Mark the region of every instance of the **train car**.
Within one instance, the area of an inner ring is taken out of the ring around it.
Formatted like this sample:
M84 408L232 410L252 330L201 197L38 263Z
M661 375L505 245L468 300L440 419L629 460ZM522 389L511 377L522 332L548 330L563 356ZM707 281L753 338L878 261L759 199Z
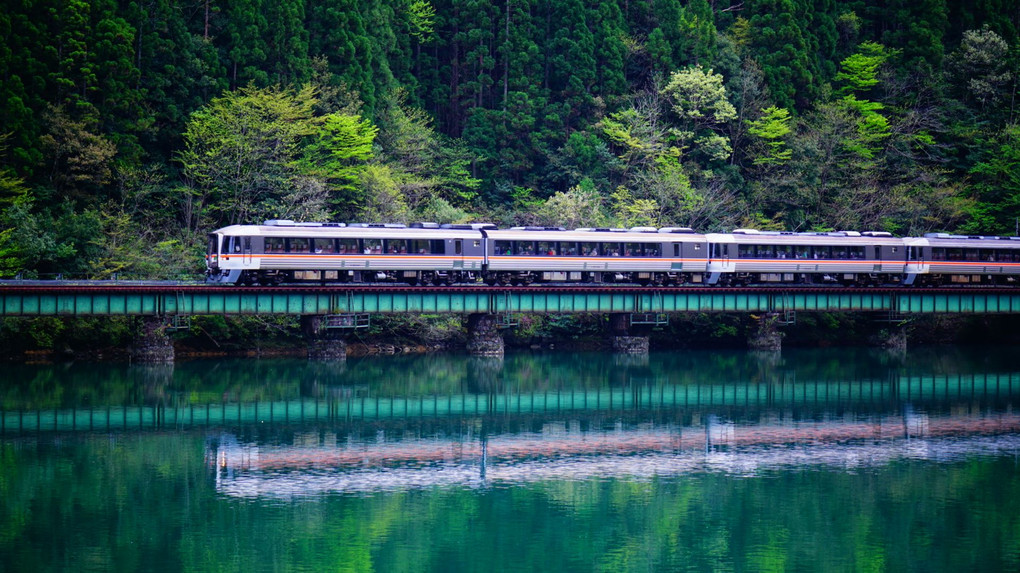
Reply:
M976 236L963 236L940 233L931 233L921 238L909 240L912 248L923 267L923 272L919 275L921 284L932 285L974 284L979 285L1016 284L1020 269L1020 237Z
M904 240L883 232L848 232L810 233L772 232L749 229L738 229L729 234L707 234L710 260L708 264L709 283L733 285L758 284L832 284L859 285L896 284L913 278L907 276L907 247Z
M689 228L578 229L570 231L559 228L537 227L516 227L509 230L486 230L486 281L490 284L529 284L533 282L583 282L587 283L618 282L656 285L701 282L707 265L707 242L704 235L695 233Z
M412 284L446 284L480 279L484 261L483 230L493 225L435 226L408 227L401 225L351 225L324 223L297 223L286 220L277 220L258 225L238 225L222 228L210 234L207 258L207 281L213 283L261 284L402 281Z

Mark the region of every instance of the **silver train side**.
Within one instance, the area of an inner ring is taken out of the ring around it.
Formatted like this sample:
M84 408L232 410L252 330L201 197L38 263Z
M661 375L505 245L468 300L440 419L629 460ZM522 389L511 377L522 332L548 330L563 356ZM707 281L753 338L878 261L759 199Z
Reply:
M572 229L538 227L497 228L489 224L453 225L420 224L411 226L267 221L261 225L233 225L210 233L207 257L207 282L219 284L274 284L403 283L414 285L490 284L509 285L584 283L618 283L660 286L701 285L743 286L776 284L874 286L1015 285L1020 274L1020 237L983 237L940 234L899 238L883 232L790 233L739 229L727 234L699 234L688 228Z

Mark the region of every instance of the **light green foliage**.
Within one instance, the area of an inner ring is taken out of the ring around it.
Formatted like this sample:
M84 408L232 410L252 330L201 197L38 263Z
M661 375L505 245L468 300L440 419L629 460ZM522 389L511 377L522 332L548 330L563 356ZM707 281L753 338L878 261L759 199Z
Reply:
M890 53L883 45L873 42L864 42L858 48L858 52L843 60L840 65L840 69L833 80L843 85L838 90L839 95L845 95L866 93L879 83L878 75L881 67L888 60Z
M736 119L736 110L727 98L722 76L709 69L705 70L700 64L671 73L670 80L662 91L670 100L673 110L682 121L691 121L697 126L723 123Z
M583 227L597 227L606 225L606 219L603 209L603 199L590 181L586 180L564 192L557 192L538 207L536 214L537 224L552 226L561 226L568 229Z
M194 215L204 218L195 221L195 227L208 224L208 217L217 222L234 223L278 217L279 204L301 199L290 195L301 190L296 184L302 173L300 169L301 145L304 139L317 134L323 120L313 117L314 94L310 88L297 91L248 86L218 97L192 115L184 135L185 148L177 155L202 207Z
M368 120L360 117L338 113L333 113L324 117L315 133L303 148L305 167L309 173L315 173L324 177L333 189L348 191L357 187L360 181L360 173L366 164L373 156L373 145L378 129Z
M689 142L695 145L693 150L702 154L710 161L722 161L728 158L732 151L728 137L722 133L723 125L737 118L736 109L729 100L722 76L698 65L674 72L661 92L669 101L674 112L680 121L679 128L674 133L681 142Z
M413 0L407 7L411 28L409 33L421 43L427 43L433 38L436 12L435 9L429 1L425 0Z
M753 161L754 165L761 165L780 164L789 160L793 153L787 146L786 139L791 132L789 110L773 106L762 110L761 117L746 122L748 126L748 132L759 139L764 146L765 152L755 157Z

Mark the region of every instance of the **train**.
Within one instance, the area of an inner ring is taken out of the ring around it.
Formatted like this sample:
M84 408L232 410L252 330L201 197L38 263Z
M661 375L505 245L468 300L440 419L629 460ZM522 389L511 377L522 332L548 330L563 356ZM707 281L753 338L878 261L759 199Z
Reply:
M385 283L430 286L481 284L505 286L588 284L617 284L659 286L841 285L846 286L1015 286L1020 276L1020 237L972 236L933 233L918 237L897 237L881 231L787 232L738 229L728 233L699 233L688 227L581 228L572 230L556 227L515 227L503 230L490 223L455 224L350 224L269 220L260 225L231 225L209 233L206 279L208 283L242 285Z

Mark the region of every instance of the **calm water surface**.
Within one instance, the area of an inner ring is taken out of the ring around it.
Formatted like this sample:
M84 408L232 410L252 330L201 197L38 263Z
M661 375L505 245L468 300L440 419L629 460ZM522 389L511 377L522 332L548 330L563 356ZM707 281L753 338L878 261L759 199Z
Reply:
M780 354L697 352L629 358L592 354L511 355L502 360L434 356L358 359L339 366L280 360L199 361L164 367L109 365L5 366L0 375L0 571L1020 571L1020 368L1015 349L938 349L898 355L860 350L784 351Z

